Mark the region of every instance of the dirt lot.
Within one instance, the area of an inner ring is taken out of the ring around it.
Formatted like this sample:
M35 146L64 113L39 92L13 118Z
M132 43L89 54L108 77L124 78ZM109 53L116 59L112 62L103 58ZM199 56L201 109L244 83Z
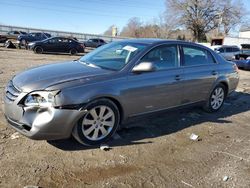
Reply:
M0 113L0 187L23 187L27 185L34 185L46 188L53 187L158 187L250 187L250 71L240 71L241 80L237 91L228 98L222 110L215 114L208 114L197 108L158 114L139 120L134 120L126 124L124 129L120 130L113 141L109 143L112 149L108 151L103 151L98 148L90 148L79 145L72 139L56 141L34 141L18 134L19 138L11 139L12 134L16 132L7 126L1 108ZM0 94L3 95L5 83L15 74L30 67L48 63L78 58L76 56L60 55L37 55L29 51L0 48ZM199 134L201 141L191 141L189 137L191 133ZM223 181L224 176L230 177L227 181Z

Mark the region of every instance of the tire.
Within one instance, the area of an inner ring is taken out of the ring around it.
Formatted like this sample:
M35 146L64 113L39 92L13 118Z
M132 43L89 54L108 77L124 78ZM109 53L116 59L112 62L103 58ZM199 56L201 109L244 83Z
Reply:
M107 99L100 99L90 103L86 108L87 112L77 123L74 128L72 132L73 137L81 144L89 146L95 145L99 145L109 140L116 131L119 125L120 117L119 111L116 105L111 101Z
M21 46L25 47L26 50L27 48L27 43L25 39L22 39L21 42Z
M39 46L38 46L34 48L34 52L38 54L42 54L43 52L43 48Z
M70 54L72 55L76 55L77 54L77 50L73 48L71 49L70 50Z
M218 84L213 90L207 102L206 101L206 105L203 107L205 111L212 113L212 112L216 112L223 106L226 96L227 95L225 86L222 84Z

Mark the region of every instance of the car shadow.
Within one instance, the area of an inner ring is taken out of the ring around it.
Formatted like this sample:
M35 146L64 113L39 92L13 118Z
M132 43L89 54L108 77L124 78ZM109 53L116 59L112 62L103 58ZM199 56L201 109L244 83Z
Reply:
M122 127L112 139L107 143L111 148L125 146L129 145L148 144L152 143L149 138L154 138L174 133L192 126L195 126L201 123L206 122L222 123L225 124L232 122L224 119L226 118L250 110L250 94L242 92L233 92L226 100L221 110L215 113L207 113L198 107L187 108L180 110L167 111L131 119L125 123ZM57 148L65 151L69 151L86 150L98 148L100 146L94 146L88 147L80 144L72 138L69 139L52 141L46 141L51 145ZM145 139L149 140L150 141L145 141Z

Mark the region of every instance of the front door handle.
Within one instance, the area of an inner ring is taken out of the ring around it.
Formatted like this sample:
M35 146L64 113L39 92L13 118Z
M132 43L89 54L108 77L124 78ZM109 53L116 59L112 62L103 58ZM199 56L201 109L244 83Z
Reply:
M212 75L217 75L218 73L218 72L214 70L213 72L212 70Z

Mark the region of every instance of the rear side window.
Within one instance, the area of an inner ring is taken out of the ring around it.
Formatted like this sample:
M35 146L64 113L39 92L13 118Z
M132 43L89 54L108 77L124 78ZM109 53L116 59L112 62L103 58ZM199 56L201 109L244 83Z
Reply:
M150 62L154 63L154 64L158 71L159 70L165 70L171 68L177 67L178 65L178 55L177 46L163 45L158 47L157 47L152 50L145 55L141 60L141 62Z
M237 52L241 50L238 48L232 48L233 53L234 52Z
M196 47L189 47L185 46L183 47L184 61L184 66L190 66L199 65L210 64L215 63L215 61L212 56L210 52L204 49L203 49Z

